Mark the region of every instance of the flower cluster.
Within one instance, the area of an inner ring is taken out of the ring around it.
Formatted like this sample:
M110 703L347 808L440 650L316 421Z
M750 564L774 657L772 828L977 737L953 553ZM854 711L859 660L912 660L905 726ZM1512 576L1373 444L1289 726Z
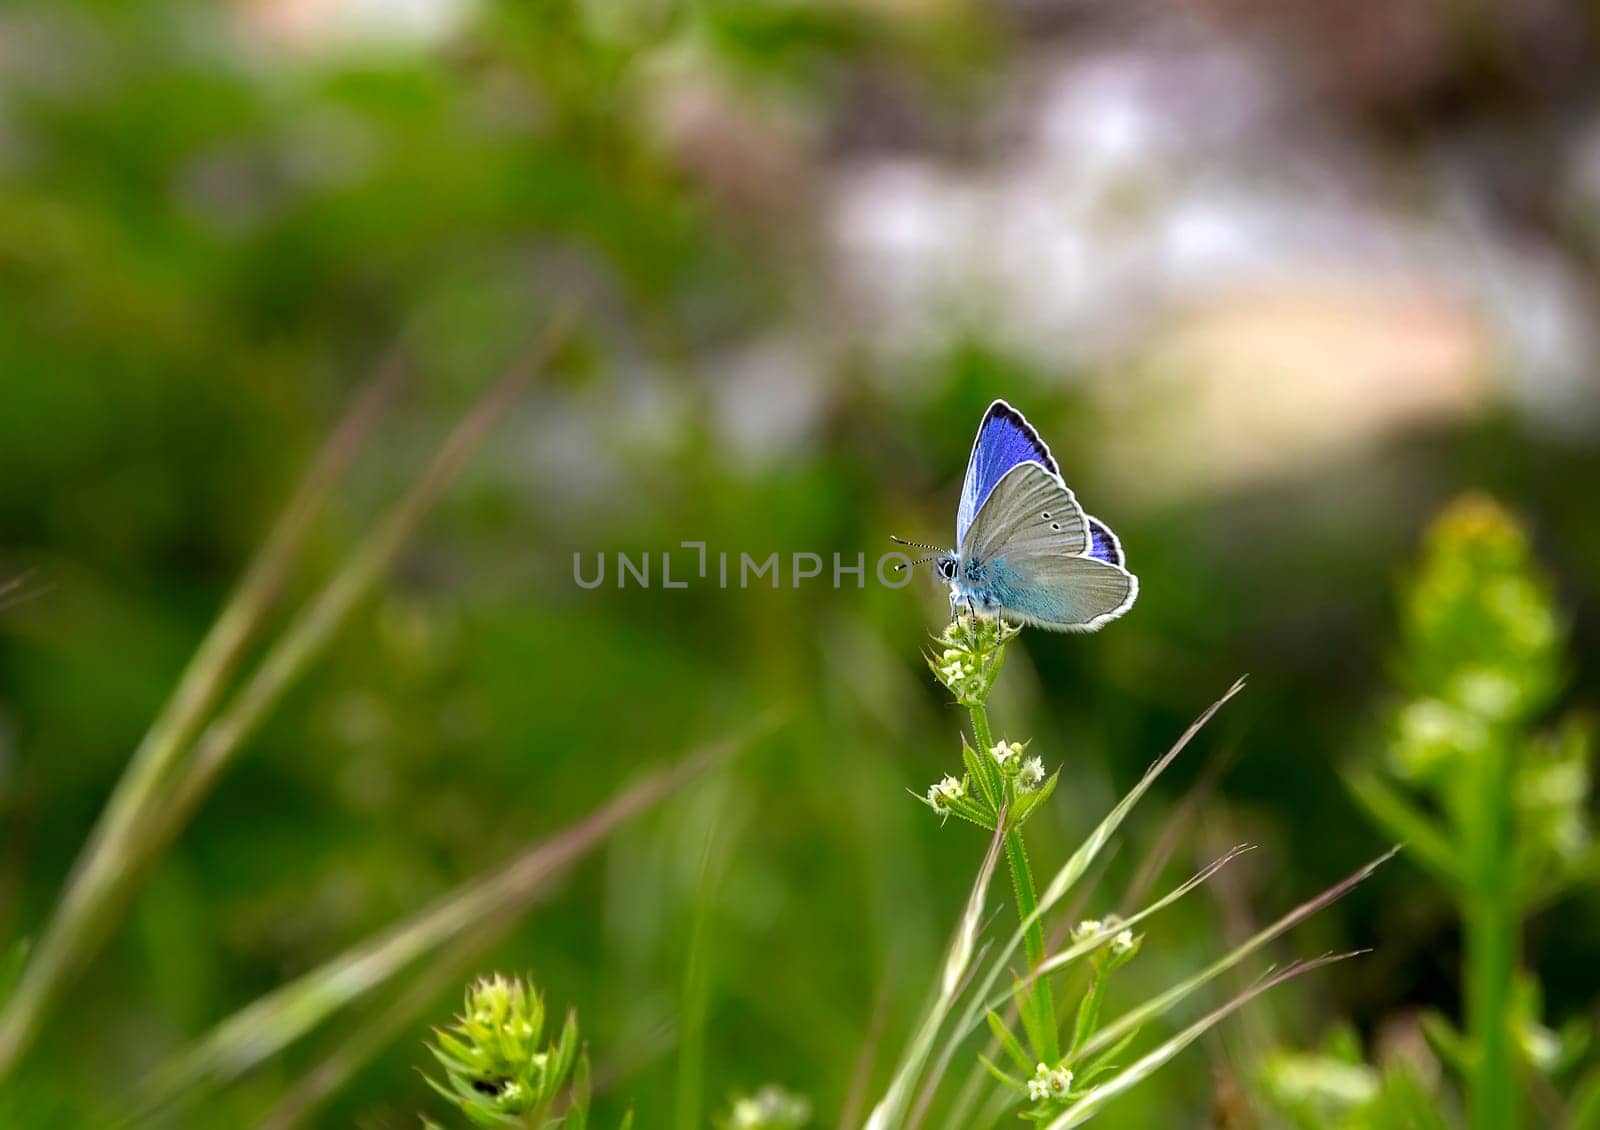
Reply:
M1025 1095L1032 1108L1022 1111L1022 1118L1037 1122L1051 1122L1069 1107L1082 1101L1095 1080L1114 1070L1134 1033L1130 1033L1107 1050L1090 1053L1099 1023L1106 984L1111 974L1133 959L1142 945L1143 935L1136 935L1114 915L1101 919L1084 919L1071 930L1071 941L1082 957L1086 947L1090 976L1068 1039L1062 1038L1063 1055L1050 1062L1036 1061L1031 1077L1013 1076L985 1060L985 1064L996 1079ZM1028 1061L1022 1044L1005 1032L997 1015L990 1013L990 1023L1014 1064L1025 1073Z
M1027 743L1000 741L990 748L989 753L1002 775L1013 783L1018 794L1024 795L1035 792L1044 784L1046 775L1041 757L1023 757Z
M1001 810L1008 812L1008 826L1017 828L1053 791L1057 776L1048 774L1040 757L1024 757L1025 743L1002 741L988 748L987 758L980 756L964 743L963 756L967 772L961 778L948 774L929 786L919 799L942 818L955 815L990 830L994 828Z
M1028 1098L1036 1102L1046 1102L1052 1099L1064 1100L1070 1092L1074 1078L1074 1073L1064 1066L1059 1065L1053 1068L1042 1062L1037 1064L1034 1076L1027 1083Z
M811 1104L804 1098L794 1095L775 1085L769 1084L759 1089L754 1095L735 1097L730 1114L721 1121L722 1130L797 1130L809 1122L811 1115Z
M570 1012L557 1043L541 1047L546 1015L544 1002L536 990L519 979L495 975L476 981L467 991L464 1010L448 1030L435 1030L436 1042L428 1047L445 1071L444 1083L428 1078L428 1083L477 1125L541 1125L571 1076L580 1059L576 1018Z
M1071 936L1074 943L1079 944L1109 934L1109 939L1096 952L1095 960L1098 967L1108 971L1124 965L1136 955L1143 942L1143 935L1135 935L1130 929L1124 928L1119 929L1120 921L1114 914L1103 919L1085 919L1072 929Z
M941 818L955 815L992 831L1004 811L1009 828L1015 829L1052 794L1057 775L1047 774L1042 758L1026 756L1027 742L990 740L984 716L985 701L1003 660L1005 646L1021 629L999 621L967 616L954 619L938 638L939 652L928 657L930 667L961 704L973 711L974 729L984 747L976 751L963 740L964 776L945 775L918 797Z
M969 616L954 618L937 640L937 651L928 655L928 664L940 682L950 690L960 705L966 706L983 705L1000 670L1004 645L1017 635L1021 628L1000 621Z

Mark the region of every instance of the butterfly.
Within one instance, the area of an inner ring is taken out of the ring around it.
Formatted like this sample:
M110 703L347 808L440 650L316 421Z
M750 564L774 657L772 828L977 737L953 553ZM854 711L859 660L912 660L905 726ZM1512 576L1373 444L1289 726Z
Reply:
M1138 596L1138 579L1126 569L1121 543L1108 526L1085 512L1063 480L1052 453L1026 418L1002 399L991 403L979 426L969 460L957 514L955 551L929 546L937 575L949 585L953 613L963 606L979 616L1001 617L1055 631L1091 632L1126 613Z

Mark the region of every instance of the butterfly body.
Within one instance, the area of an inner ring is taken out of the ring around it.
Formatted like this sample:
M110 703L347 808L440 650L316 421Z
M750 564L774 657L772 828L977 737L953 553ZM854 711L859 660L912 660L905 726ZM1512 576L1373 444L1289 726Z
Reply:
M949 586L952 607L991 617L1004 617L1053 630L1092 631L1127 612L1138 595L1138 579L1125 568L1121 543L1105 524L1085 513L1063 480L1052 454L1026 419L1002 399L993 402L980 424L968 466L957 516L957 550L938 555L934 569Z

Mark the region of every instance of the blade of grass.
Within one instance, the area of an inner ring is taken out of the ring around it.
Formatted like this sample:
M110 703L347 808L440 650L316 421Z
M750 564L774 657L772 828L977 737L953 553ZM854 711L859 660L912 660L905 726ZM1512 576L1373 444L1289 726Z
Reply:
M397 388L405 370L400 353L395 350L363 388L324 445L180 677L176 687L136 749L72 869L56 909L46 925L17 989L0 1015L0 1079L4 1079L30 1045L65 981L92 956L116 911L114 891L130 882L139 826L155 804L207 711L213 707L251 636L274 601L314 519Z
M294 620L222 713L198 734L188 766L150 777L117 831L117 852L107 848L95 852L108 876L73 905L81 910L63 925L51 965L44 966L34 994L22 1002L30 1011L19 1014L15 1039L31 1038L45 1007L72 968L87 961L110 932L152 864L172 842L254 728L323 649L357 603L366 594L470 454L504 412L538 366L563 338L570 320L564 315L548 329L540 342L509 368L459 423L421 477L354 552L308 608ZM5 1040L11 1031L0 1016L0 1079L16 1057ZM179 761L184 748L181 742L169 753L172 763ZM163 777L178 775L162 798ZM203 714L203 710L186 722L184 737Z
M762 736L774 724L768 718L741 739L720 744L640 783L553 837L531 848L490 874L456 888L419 913L256 1000L217 1025L209 1034L155 1072L147 1087L152 1108L193 1097L201 1088L233 1079L314 1028L339 1009L364 996L409 966L413 961L511 907L524 907L539 894L551 877L594 848L616 828L665 798L690 780Z
M1104 1027L1086 1042L1082 1053L1087 1056L1111 1046L1124 1035L1172 1007L1212 980L1296 925L1340 899L1372 874L1400 850L1396 847L1370 862L1316 896L1298 906L1201 971L1143 1003Z
M1107 1102L1137 1085L1222 1020L1261 994L1296 977L1366 951L1356 951L1352 953L1328 955L1305 961L1296 962L1265 978L1164 1042L1110 1079L1091 1088L1086 1094L1049 1124L1047 1130L1067 1130L1094 1118Z
M52 584L32 585L36 571L30 569L6 581L0 583L0 612L7 611L51 592L54 588Z
M1025 977L1022 982L1044 976L1068 965L1107 943L1120 932L1136 925L1200 887L1238 857L1255 849L1254 845L1242 844L1233 847L1156 901L1048 958Z
M1154 782L1221 708L1244 688L1245 678L1241 677L1190 725L1166 754L1151 766L1134 788L1129 791L1059 871L1045 891L1036 914L1042 915L1068 892L1102 849L1126 816L1144 795Z
M682 1130L697 1130L701 1125L705 1068L706 1029L710 1002L711 972L715 943L716 893L720 886L727 856L725 842L729 834L724 828L723 805L719 797L705 828L680 993L679 1022L679 1050L675 1098L675 1125Z
M971 890L965 911L950 944L937 995L929 1007L900 1062L889 1089L870 1114L865 1130L890 1130L902 1119L916 1083L939 1031L966 979L976 946L976 940L983 923L983 907L1004 839L1007 815L1002 811L989 847Z
M1220 709L1226 703L1243 689L1245 681L1242 677L1224 694L1196 718L1169 750L1150 767L1139 781L1115 806L1059 870L1030 918L1024 919L1005 946L996 954L978 989L973 995L955 1030L958 1040L973 1031L988 1009L987 1001L1030 927L1066 895L1093 863L1127 815L1161 774Z
M1122 930L1131 928L1199 887L1239 856L1254 848L1250 845L1237 845L1161 898L1119 922L1073 944L1063 951L1048 957L1024 976L1015 980L1010 988L989 1001L982 1011L983 1018L1014 1000L1033 981L1065 967L1105 945ZM955 1052L980 1024L982 1019L968 1023L968 1018L975 1010L970 1007L960 1023L949 1034L937 1061L940 1072L952 1060Z
M1206 759L1199 775L1188 789L1176 808L1167 815L1164 826L1154 845L1148 850L1135 876L1124 890L1120 901L1119 912L1137 905L1144 900L1175 853L1181 841L1194 828L1196 815L1211 796L1224 772L1231 766L1236 748L1232 742L1227 742L1223 749L1213 753Z
M189 769L175 786L165 831L175 833L209 791L253 729L323 649L360 600L366 596L474 450L501 419L528 382L564 339L571 320L564 315L490 387L451 433L426 470L268 653L253 676L198 738Z
M864 1042L858 1054L837 1124L837 1130L849 1130L857 1125L861 1108L866 1100L873 1067L888 1016L891 993L889 984L882 984L879 988L866 1031Z

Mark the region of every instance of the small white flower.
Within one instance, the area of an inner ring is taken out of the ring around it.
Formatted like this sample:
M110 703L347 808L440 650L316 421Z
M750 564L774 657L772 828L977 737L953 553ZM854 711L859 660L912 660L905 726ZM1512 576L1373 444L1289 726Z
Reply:
M1030 793L1038 789L1043 783L1045 779L1045 772L1041 757L1031 757L1023 762L1018 772L1017 783L1018 788L1024 793Z
M1073 1072L1062 1065L1052 1069L1047 1064L1039 1063L1036 1067L1034 1077L1027 1082L1027 1090L1030 1100L1037 1102L1052 1098L1061 1099L1066 1097L1069 1091L1074 1077Z
M960 799L966 795L966 785L962 779L947 775L938 782L929 786L924 798L929 807L942 816L946 816L950 813L949 802Z
M1131 930L1125 928L1113 938L1110 947L1113 953L1120 956L1128 954L1134 949L1135 941Z
M503 1103L515 1102L521 1098L523 1089L520 1083L514 1080L506 1083L500 1090L496 1097Z
M989 749L989 754L1002 769L1017 763L1022 753L1023 748L1021 744L1002 740Z
M1082 942L1101 933L1105 925L1099 920L1085 919L1072 929L1072 938L1074 942Z

